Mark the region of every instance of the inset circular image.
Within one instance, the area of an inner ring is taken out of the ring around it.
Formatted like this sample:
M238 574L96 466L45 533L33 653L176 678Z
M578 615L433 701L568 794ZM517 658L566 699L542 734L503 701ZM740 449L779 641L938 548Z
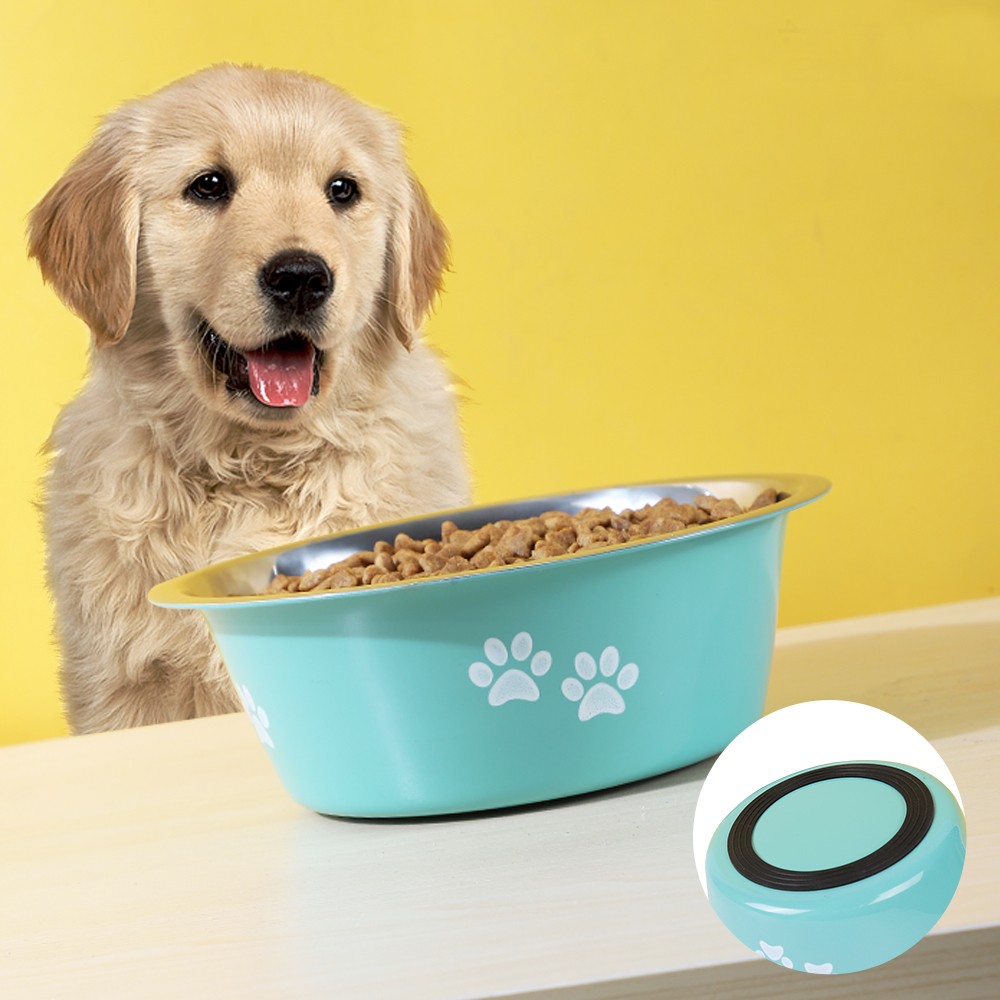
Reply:
M825 701L792 706L757 721L727 747L706 778L695 815L695 855L703 885L714 910L732 933L760 956L789 969L824 975L860 971L888 962L916 944L940 918L957 888L965 858L965 821L958 790L943 760L919 733L889 714L856 703Z

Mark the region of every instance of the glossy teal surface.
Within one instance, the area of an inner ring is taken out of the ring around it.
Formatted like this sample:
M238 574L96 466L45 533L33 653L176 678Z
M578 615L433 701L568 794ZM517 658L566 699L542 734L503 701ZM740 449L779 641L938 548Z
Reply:
M753 836L753 846L763 860L778 867L794 870L809 871L831 868L850 863L877 850L899 830L905 816L905 803L899 792L882 782L861 778L846 777L805 786L786 795L767 809L757 823Z
M856 972L885 963L909 949L931 930L946 909L958 885L965 859L965 822L960 807L947 787L931 775L901 764L893 764L919 778L929 788L934 804L934 818L923 840L902 859L870 878L826 890L788 891L764 887L746 878L732 866L727 849L728 832L744 807L765 789L760 789L733 810L712 836L706 861L706 874L710 903L731 932L759 955L790 969L820 974ZM892 836L892 796L863 796L853 805L842 798L850 789L842 784L835 794L841 808L857 816L868 804L885 813L874 825ZM772 857L788 859L787 846L778 842L773 828L766 838L772 842ZM855 839L856 848L870 854L871 836ZM818 795L824 785L836 786L846 779L810 785ZM794 805L786 818L801 822L802 815ZM815 855L822 860L840 852L828 853L825 848ZM807 859L807 849L798 856Z
M229 562L156 588L150 599L167 607L197 608L204 614L260 738L288 792L301 803L320 812L349 816L414 816L488 809L545 800L617 785L680 767L716 753L762 713L774 638L785 514L826 491L826 481L814 480L784 508L762 511L724 527L589 554L453 577L360 590L271 598L226 596L270 573L293 548Z

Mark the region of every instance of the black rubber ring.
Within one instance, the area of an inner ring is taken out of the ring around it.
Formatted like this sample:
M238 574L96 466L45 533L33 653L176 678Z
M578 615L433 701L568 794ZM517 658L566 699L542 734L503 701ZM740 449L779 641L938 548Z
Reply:
M730 860L738 872L750 880L765 887L793 891L806 891L836 888L869 878L897 863L914 850L927 834L934 817L934 803L930 791L923 782L910 772L888 765L865 762L854 762L822 766L788 778L765 790L744 807L731 828L727 843ZM867 778L885 783L900 793L906 806L906 816L896 833L878 849L855 861L831 868L811 871L780 868L763 860L753 847L752 836L757 823L767 809L789 793L812 783L843 777Z

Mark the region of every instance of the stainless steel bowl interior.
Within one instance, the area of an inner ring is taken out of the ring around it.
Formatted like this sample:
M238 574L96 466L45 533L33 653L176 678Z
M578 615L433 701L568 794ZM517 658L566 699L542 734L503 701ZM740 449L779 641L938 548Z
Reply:
M450 519L463 529L475 529L487 523L528 517L553 509L572 513L587 508L638 509L668 496L678 502L689 502L701 494L734 499L746 509L764 489L773 488L787 497L778 508L767 508L723 521L693 527L675 535L629 542L623 547L679 542L692 535L728 529L735 521L780 514L822 496L830 487L829 481L812 475L781 475L733 476L608 487L438 512L293 543L219 563L156 586L149 598L161 606L200 607L207 603L288 600L287 596L261 595L276 574L296 575L324 568L358 551L369 550L380 540L391 542L401 530L415 538L440 537L442 522ZM434 585L489 573L523 569L533 564L516 564L509 567L493 567L455 576L413 580L407 586ZM355 590L306 593L293 598L297 601L337 599L384 591L384 586ZM544 562L597 558L617 550L618 546L557 557Z
M378 540L391 541L400 530L417 539L440 536L443 520L451 520L461 529L472 530L491 522L529 518L551 509L574 513L589 507L598 508L610 507L617 512L628 508L636 509L669 496L679 502L688 502L709 491L693 486L643 486L637 487L621 487L541 498L507 502L466 509L450 514L437 513L391 526L371 527L315 541L281 552L274 561L274 574L298 575L316 569L321 569L358 551L370 550Z

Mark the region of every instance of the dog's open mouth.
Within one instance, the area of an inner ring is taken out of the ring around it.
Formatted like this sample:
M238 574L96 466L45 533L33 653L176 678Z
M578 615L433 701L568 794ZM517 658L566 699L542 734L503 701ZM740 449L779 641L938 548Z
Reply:
M235 394L251 394L261 403L269 407L300 407L319 391L319 376L323 353L306 338L296 333L291 333L252 351L239 351L217 334L207 322L201 322L198 328L201 344L207 359L213 368L226 378L226 389Z

